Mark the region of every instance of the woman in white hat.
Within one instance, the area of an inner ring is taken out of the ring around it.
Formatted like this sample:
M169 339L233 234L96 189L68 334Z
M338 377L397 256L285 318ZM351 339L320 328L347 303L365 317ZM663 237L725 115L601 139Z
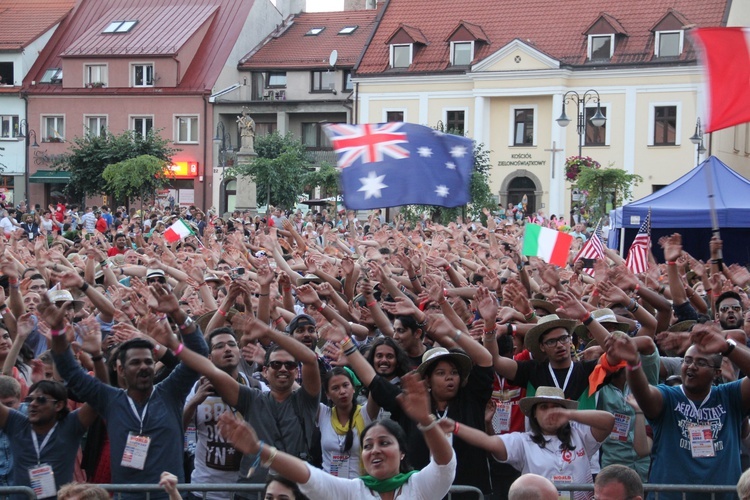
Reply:
M520 403L520 408L529 419L531 431L492 436L449 419L441 420L441 428L472 445L490 452L498 461L510 464L524 474L529 473L537 474L557 483L580 484L593 482L589 460L609 435L614 427L614 416L607 412L596 410L577 410L578 402L565 399L562 389L554 387L539 386L535 396L523 398ZM591 492L576 492L574 498L578 500L587 500L593 497Z

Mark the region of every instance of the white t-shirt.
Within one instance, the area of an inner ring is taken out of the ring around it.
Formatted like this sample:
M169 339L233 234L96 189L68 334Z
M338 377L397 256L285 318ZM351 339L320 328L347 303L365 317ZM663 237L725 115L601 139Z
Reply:
M0 220L0 228L2 228L6 236L10 235L14 229L14 225L11 219L11 218L6 216L1 219Z
M360 469L360 439L357 429L353 427L353 442L350 450L346 452L343 451L345 436L339 436L335 431L331 423L332 408L320 402L320 407L318 419L318 425L321 433L322 463L324 471L335 476L353 479L365 474ZM364 405L361 410L361 414L364 420L365 426L371 422Z
M571 442L575 449L566 451L560 451L561 441L555 436L545 436L549 442L542 448L531 440L531 434L527 432L516 432L498 436L504 443L508 454L507 459L504 463L508 463L523 474L530 473L538 474L554 482L578 484L593 482L591 470L590 459L601 445L592 435L590 427L576 422L570 422L572 430L571 435ZM574 499L579 500L588 500L594 497L592 492L576 492Z

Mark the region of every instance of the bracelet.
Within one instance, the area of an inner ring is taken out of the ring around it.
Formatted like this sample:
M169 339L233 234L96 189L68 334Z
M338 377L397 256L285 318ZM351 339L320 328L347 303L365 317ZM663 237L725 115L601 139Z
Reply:
M417 279L418 279L416 275L413 277L409 277L409 280L412 282L417 281Z
M450 265L448 264L443 267L443 268L444 271L448 272L450 268Z
M344 353L347 356L349 356L354 353L358 350L358 347L357 346L352 344L352 346L345 350Z
M284 286L283 288L282 286L282 291L285 292L289 292L291 291L291 287Z
M666 286L662 284L659 289L659 294L663 294L666 288Z
M86 293L90 285L86 282L84 280L84 283L78 288L82 291L80 292Z
M511 335L512 336L516 331L516 327L515 325L511 323L507 323L507 335Z
M676 261L667 261L666 264L669 265L675 265L677 264Z
M458 343L458 341L462 334L462 331L460 330L456 330L456 333L454 337L453 336L453 341L456 343Z
M103 354L99 353L101 354L99 354L95 356L91 356L91 360L94 362L97 362L103 360Z
M227 314L228 313L220 308L218 310L217 308L217 313L222 316L225 317L226 317Z
M634 286L634 291L637 295L639 293L640 287L640 283L637 283L635 287Z
M640 412L634 412L636 416L637 415L644 415L644 412L642 411L638 411Z
M318 313L319 312L322 312L327 306L327 304L325 302L321 302L321 306L317 308Z
M50 336L55 337L56 337L60 336L64 334L64 330L62 329L50 329Z
M377 305L377 300L374 300L370 302L366 302L366 307L371 308L369 307L373 307Z
M436 426L437 426L439 422L438 420L434 415L430 414L431 422L430 424L424 426L418 423L417 425L417 429L422 432L425 432L430 430Z
M600 294L598 288L595 288L591 294L592 297L598 297Z
M265 443L261 440L259 443L259 450L253 463L250 467L248 471L247 477L249 478L261 463L261 458L262 448Z
M183 343L180 343L177 349L174 350L173 353L176 357L177 356L183 351L184 347L185 347Z
M493 330L485 330L484 332L484 336L489 336L487 337L495 336L496 334L496 328L491 329Z
M631 298L630 301L629 305L627 306L627 310L634 313L635 312L637 311L639 306L638 305L637 301L633 298Z
M535 316L536 318L536 311L532 309L530 313L526 315L524 315L524 320L527 321L531 321Z
M157 354L161 351L161 347L163 347L159 344L156 344L153 348L153 351L155 355L159 355Z
M453 435L458 435L459 431L460 425L458 421L455 421L454 424Z
M626 369L628 372L632 372L637 370L641 368L642 366L642 361L639 355L638 361L639 362L635 365L626 364Z
M587 326L592 323L594 319L589 311L586 315L581 321L583 324L583 325Z
M270 468L277 455L278 451L277 447L270 446L270 453L269 458L265 461L261 463L261 467L266 468ZM260 452L259 455L260 457Z
M201 282L198 286L198 288L205 286L209 286L207 284L207 282L203 281L205 282Z
M280 316L275 320L273 321L273 325L276 326L280 324L284 319L282 316Z
M1 311L8 307L6 303L2 303L1 305L0 303L0 311Z
M9 285L14 286L18 286L19 282L19 279L17 278L10 278L9 281Z

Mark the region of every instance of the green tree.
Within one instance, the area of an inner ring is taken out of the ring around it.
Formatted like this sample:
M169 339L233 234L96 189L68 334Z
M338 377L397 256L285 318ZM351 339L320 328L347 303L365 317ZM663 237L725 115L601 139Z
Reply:
M88 135L84 137L75 137L68 153L55 161L56 169L70 172L70 181L65 188L65 194L74 199L83 200L88 197L105 194L107 184L102 175L107 166L144 155L149 155L170 164L172 159L172 155L179 150L170 147L168 141L164 139L153 130L144 138L130 130L117 135L107 133L100 136Z
M236 177L248 176L256 183L259 200L265 199L267 205L271 204L282 207L291 208L296 205L298 195L302 190L304 179L311 166L305 147L301 142L289 133L282 136L277 132L267 135L256 137L254 147L258 157L250 163L238 165L228 170L228 175Z
M339 171L336 167L326 163L322 163L319 169L307 173L304 177L303 182L304 186L308 186L311 188L320 187L325 192L327 197L338 197L339 175Z
M151 155L142 155L109 165L103 171L102 176L106 183L105 190L118 199L125 199L127 205L133 197L142 199L155 193L157 189L162 188L169 183L169 178L166 174L168 163L164 160Z
M617 203L630 198L632 194L632 187L636 186L643 181L641 176L629 173L622 169L611 168L593 168L584 166L580 169L574 185L580 190L587 192L586 208L589 220L595 222L601 219L611 209L616 207Z

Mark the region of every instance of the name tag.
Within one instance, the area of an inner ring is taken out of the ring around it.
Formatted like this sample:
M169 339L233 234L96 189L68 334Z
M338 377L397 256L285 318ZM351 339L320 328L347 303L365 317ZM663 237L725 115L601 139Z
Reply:
M333 454L331 459L330 474L337 477L348 478L349 472L349 464L350 454Z
M573 484L573 479L572 475L564 475L560 474L558 475L553 475L552 481L557 484L557 483L564 484ZM571 496L571 492L565 491L558 491L558 498L568 499L572 498Z
M688 427L690 439L692 458L707 458L714 457L715 453L713 443L713 434L710 425L692 425Z
M145 464L150 444L150 437L136 434L137 433L130 432L127 439L121 463L121 466L142 470L144 469Z
M34 468L29 469L29 474L31 487L34 491L35 495L40 498L54 497L57 493L52 467L48 464L42 464Z
M615 420L615 424L613 429L609 437L614 440L625 442L627 442L630 425L631 417L627 415L619 413L614 413Z
M509 431L510 427L512 404L510 401L497 401L495 414L493 416L492 421L493 429L496 434Z

